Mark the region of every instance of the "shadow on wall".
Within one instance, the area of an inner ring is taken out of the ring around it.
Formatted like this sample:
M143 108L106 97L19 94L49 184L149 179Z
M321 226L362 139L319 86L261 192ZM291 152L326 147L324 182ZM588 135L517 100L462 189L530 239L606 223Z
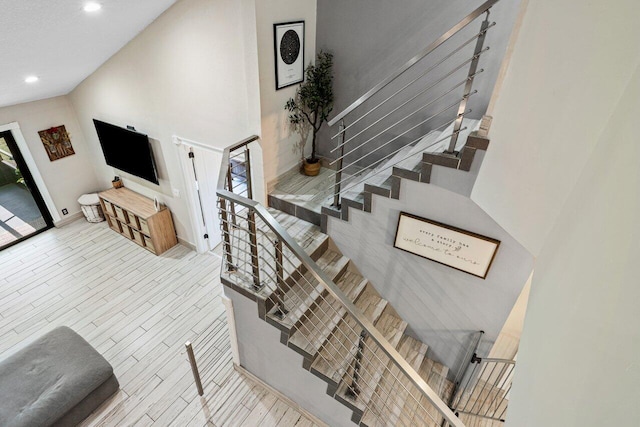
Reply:
M346 3L335 0L329 0L318 3L317 28L317 47L334 53L335 59L335 87L336 99L333 117L443 34L481 4L455 0L446 3L407 0L401 9L391 2L379 2L373 7L365 0L357 0ZM465 80L470 67L463 63L474 55L475 42L471 42L421 79L404 94L388 102L385 112L389 111L422 89L438 83L413 102L390 116L388 123L393 123L419 107L433 101L422 113L407 121L403 129L373 126L371 136L384 129L383 134L373 140L369 150L397 137L397 141L379 151L380 157L409 142L455 117L459 100L464 92L462 87L447 95L447 91ZM471 97L468 104L469 117L479 119L486 111L519 9L520 1L502 1L493 6L488 20L497 24L488 31L484 46L490 48L480 56L479 70L483 70L473 82L473 89L479 92ZM358 111L364 112L393 93L478 33L484 16L482 15L436 50L417 66L419 73L406 72L384 95L363 104ZM338 142L330 137L337 133L337 125L320 133L320 155L334 157L330 151ZM376 121L374 117L369 117L348 133L353 135ZM346 117L347 126L361 115L355 112ZM405 129L417 124L415 133L402 134ZM422 120L436 114L440 115L427 123L419 124ZM356 159L366 151L357 151L352 158ZM456 66L462 67L449 74ZM358 23L356 31L353 25L354 21Z

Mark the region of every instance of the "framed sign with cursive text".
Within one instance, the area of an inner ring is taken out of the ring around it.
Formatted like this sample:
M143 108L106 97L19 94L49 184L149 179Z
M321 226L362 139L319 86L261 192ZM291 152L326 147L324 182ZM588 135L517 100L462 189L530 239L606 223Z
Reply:
M394 247L479 277L485 279L496 254L500 241L447 225L403 212L400 212Z

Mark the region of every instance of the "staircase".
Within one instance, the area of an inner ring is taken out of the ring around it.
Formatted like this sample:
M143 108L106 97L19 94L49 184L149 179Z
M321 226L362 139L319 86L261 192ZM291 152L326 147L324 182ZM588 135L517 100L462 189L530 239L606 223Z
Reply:
M428 346L407 333L407 324L349 259L342 255L325 233L328 215L348 221L350 208L370 212L373 195L398 199L403 178L425 183L432 182L434 171L440 167L472 171L477 150L487 150L488 138L477 132L481 122L464 117L472 111L467 106L474 78L483 71L478 66L486 33L495 23L489 23L489 9L499 0L489 0L398 70L337 115L329 124L341 126L336 134L335 183L327 186L327 199L322 208L322 215L314 215L294 207L292 211L301 218L258 204L252 197L250 147L259 137L249 138L225 149L217 191L223 240L223 265L221 278L223 285L256 302L256 316L280 331L280 342L303 357L302 368L326 383L326 393L352 412L351 420L357 425L368 426L491 427L503 421L495 417L496 411L506 409L503 379L509 376L469 372L461 379L468 385L461 389L447 378L449 368L428 357ZM486 14L479 31L424 72L413 67L482 14ZM474 47L472 56L426 85L422 78L463 50L465 46ZM418 98L466 67L464 79L426 103ZM463 95L434 115L424 109L451 95L457 87L463 87ZM457 106L457 113L437 126L428 122ZM345 118L362 107L368 109L346 126ZM430 115L426 120L411 122L409 118L419 117L418 113ZM408 83L399 78L413 73L419 75ZM397 98L403 92L409 99Z
M305 357L302 368L327 382L327 392L353 411L353 420L360 426L410 425L441 426L442 418L427 398L415 399L408 396L415 393L409 381L388 358L361 326L347 313L347 309L318 282L313 279L313 273L299 263L293 262L285 266L282 280L286 285L278 290L273 288L266 273L260 289L254 289L251 275L242 274L240 270L224 271L221 275L223 284L256 301L256 315L281 331L281 343ZM267 209L273 218L286 229L296 242L315 262L325 276L331 280L357 309L362 313L432 389L445 401L450 398L454 386L447 378L448 368L427 356L427 345L406 334L407 324L350 261L331 244L330 238L314 225L274 209ZM264 248L268 239L276 236L265 233L262 240L258 240L258 248ZM234 260L241 257L241 249L233 251ZM259 258L267 257L258 250ZM237 232L234 238L242 240ZM285 255L282 259L295 259Z

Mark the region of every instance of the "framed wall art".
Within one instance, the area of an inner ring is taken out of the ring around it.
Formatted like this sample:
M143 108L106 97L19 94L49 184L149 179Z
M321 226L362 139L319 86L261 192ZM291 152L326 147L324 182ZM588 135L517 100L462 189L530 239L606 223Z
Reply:
M399 218L394 247L476 276L485 279L500 244L498 240L406 213L401 211Z
M40 131L38 133L47 153L51 162L75 154L75 152L71 143L70 137L66 130L65 125L60 125L62 126L53 127L49 129Z
M297 21L284 23L274 24L274 43L276 86L276 90L278 90L304 81L304 21Z

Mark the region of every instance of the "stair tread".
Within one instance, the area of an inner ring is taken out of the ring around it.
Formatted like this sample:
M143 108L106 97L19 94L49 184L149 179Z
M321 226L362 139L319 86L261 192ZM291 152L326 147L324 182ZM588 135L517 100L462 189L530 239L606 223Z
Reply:
M313 371L338 384L349 365L351 359L355 353L357 348L358 337L362 329L351 316L347 315L338 324L331 335L322 345L311 367ZM355 304L371 322L375 323L384 310L388 302L380 297L376 292L367 287L358 298Z
M378 384L375 392L362 418L362 425L371 427L373 426L392 425L396 424L403 406L410 392L414 386L407 377L403 377L398 367L390 363L389 368L390 372L386 372ZM428 349L427 345L409 336L404 336L398 350L399 352L416 371L419 369L426 355ZM395 383L395 378L401 378L401 384ZM389 400L388 396L392 396Z
M418 372L420 375L439 396L444 392L447 380L448 368L445 366L431 359L425 359Z
M328 235L322 233L320 227L291 215L285 213L272 208L268 208L269 211L279 224L285 228L290 236L304 249L307 254L312 254L322 246L328 238ZM283 246L283 263L285 272L289 272L294 271L300 267L301 263L286 246ZM273 233L267 232L270 241L273 242L276 237ZM267 226L257 228L264 230L268 230ZM271 248L273 244L267 244L266 247Z
M276 321L290 328L294 326L311 306L320 296L324 291L324 286L317 281L309 271L302 278L284 294L283 299L284 305L289 311L282 319L274 314L278 309L276 305L268 315ZM315 262L332 281L345 269L350 260L334 250L328 250Z
M355 399L348 391L353 391L352 386L352 380L354 372L354 363L350 363L349 368L343 377L343 381L339 387L337 394L354 406L362 411L366 410L366 406L375 393L377 385L380 380L387 371L390 361L381 348L369 336L365 341L365 347L361 361L361 366L359 371L360 379L358 383L359 393ZM398 348L407 326L406 322L400 318L390 313L386 310L381 316L376 325L376 327L394 348Z
M317 306L312 309L310 313L302 319L300 324L291 335L288 342L312 356L315 355L318 350L329 334L335 327L347 311L332 296L328 295ZM368 282L359 274L348 270L336 283L352 303L360 294Z
M442 418L437 410L424 395L419 400L411 399L406 401L399 415L399 424L406 425L410 425L415 420L419 420L430 427L439 427ZM437 394L441 397L443 401L447 402L453 389L453 383L445 378L449 369L437 362L431 359L425 358L418 372L420 375Z
M431 427L440 427L441 417L436 409L426 397L422 396L419 401L411 398L407 400L408 394L405 390L403 396L398 396L393 405L388 405L382 411L375 401L362 416L362 426L377 427L391 424L404 425L414 425L418 422ZM437 394L447 403L453 389L453 383L445 378L449 369L441 364L425 357L417 370L420 375ZM409 380L405 379L402 384L409 385Z
M458 408L475 413L492 414L499 415L505 411L508 405L508 401L504 399L507 390L500 387L500 385L506 385L505 372L500 370L497 372L485 372L478 378L477 383L471 394L465 393L461 402L455 402ZM470 422L477 417L471 416ZM477 425L475 422L468 425Z

